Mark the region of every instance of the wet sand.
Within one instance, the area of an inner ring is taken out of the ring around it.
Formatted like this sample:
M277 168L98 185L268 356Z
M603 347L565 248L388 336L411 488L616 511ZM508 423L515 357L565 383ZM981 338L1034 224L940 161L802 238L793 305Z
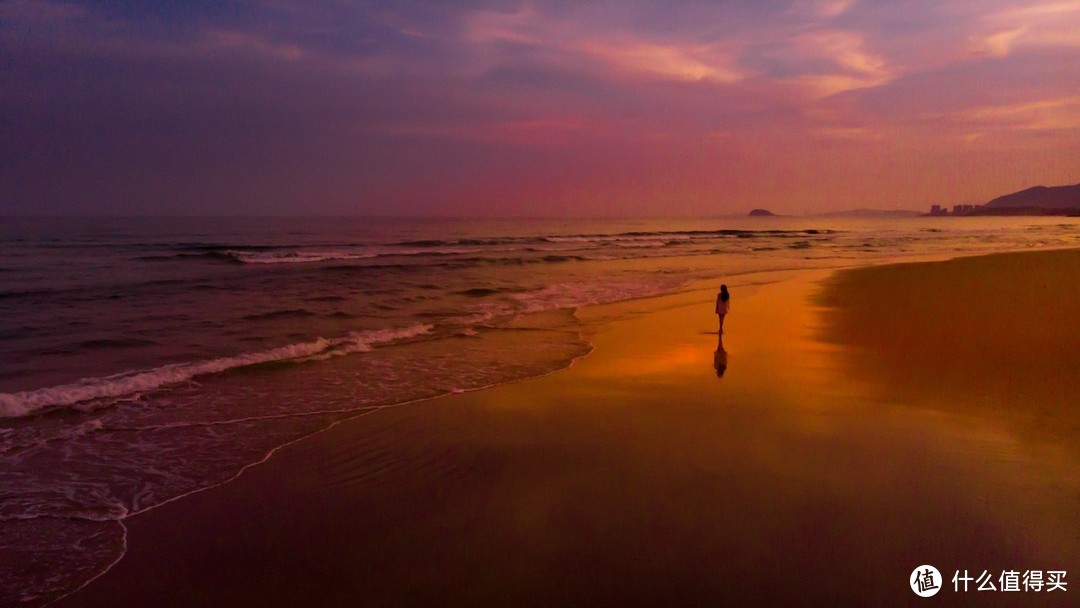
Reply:
M940 601L953 605L1069 605L1080 589L1051 593L952 592L952 573L1036 569L1080 575L1080 457L1076 449L1076 367L1080 328L1074 316L1055 317L1078 292L1080 251L1016 254L841 272L772 273L731 278L733 308L719 349L710 289L580 311L596 350L569 369L543 378L377 411L286 447L233 482L127 519L129 552L118 566L58 606L659 605L905 605L928 601L913 595L907 580L916 565L933 564L947 576ZM947 324L948 309L991 296L1007 269L1012 282L1033 276L1057 279L1023 283L1023 315L987 316L991 307L969 306L972 322ZM981 370L1000 356L1012 362L1003 386ZM933 293L932 305L892 305L906 291ZM989 328L997 332L993 341L973 337ZM864 314L867 306L904 314Z

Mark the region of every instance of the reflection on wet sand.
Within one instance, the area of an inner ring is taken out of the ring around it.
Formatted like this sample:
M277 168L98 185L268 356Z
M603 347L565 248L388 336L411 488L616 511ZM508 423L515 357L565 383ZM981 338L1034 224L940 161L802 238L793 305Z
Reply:
M935 492L948 493L972 521L979 521L1002 542L1015 542L1017 555L1000 564L1005 570L1024 560L1055 564L1057 569L1080 568L1080 410L1076 406L1080 388L1080 323L1075 322L1075 311L1080 310L1080 250L984 256L940 262L871 267L841 272L829 280L819 300L826 308L820 336L836 346L829 358L837 368L840 381L867 392L863 400L908 422L908 432L895 434L894 442L922 444L937 460L925 485L931 488L945 465L963 474ZM936 543L963 568L976 561L993 562L993 549L978 546L959 529Z
M1080 444L1080 410L1076 406L1080 388L1080 323L1076 321L1080 305L1080 251L1071 250L976 257L942 262L871 267L838 273L823 293L823 304L828 305L822 337L845 347L840 363L850 377L871 381L893 400L921 404L954 415L1000 420L1015 433L1036 442L1051 440L1076 449Z
M723 335L721 331L718 335L718 341L717 348L714 354L713 365L718 378L723 378L728 366L728 355L727 351L724 347L723 340Z

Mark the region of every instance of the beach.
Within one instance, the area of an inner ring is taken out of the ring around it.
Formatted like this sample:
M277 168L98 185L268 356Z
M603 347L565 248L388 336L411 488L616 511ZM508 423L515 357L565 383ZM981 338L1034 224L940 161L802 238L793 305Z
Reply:
M0 608L152 606L711 606L1074 605L1080 561L1080 99L1080 1L895 3L818 0L779 2L103 2L91 0L0 0L0 538Z
M807 270L746 274L728 279L734 299L723 337L716 334L715 281L698 283L675 294L579 308L577 315L592 351L564 370L527 380L369 411L278 450L231 481L125 518L127 552L115 566L56 606L586 605L644 605L906 605L919 600L908 586L913 569L927 563L941 570L949 604L1069 604L1077 590L1030 592L953 591L953 572L1000 574L1008 570L1080 571L1080 456L1076 449L1080 325L1067 312L1080 309L1080 250L1007 254L841 271Z

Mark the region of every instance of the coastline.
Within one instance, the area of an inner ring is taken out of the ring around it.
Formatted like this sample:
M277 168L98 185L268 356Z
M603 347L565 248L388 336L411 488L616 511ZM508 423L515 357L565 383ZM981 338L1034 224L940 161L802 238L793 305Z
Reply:
M841 346L817 338L817 313L805 305L831 271L798 271L739 276L725 343L729 367L721 380L713 370L717 337L709 335L711 291L696 290L580 310L595 348L593 354L552 375L397 407L346 422L278 449L273 457L227 483L129 518L129 554L101 578L55 605L234 605L477 603L658 602L677 597L709 604L718 598L784 601L801 589L817 600L893 603L909 599L904 582L912 567L922 563L955 563L957 568L1024 567L1032 556L1047 569L1080 565L1047 539L1077 534L1053 496L1026 501L1009 480L1021 479L1028 490L1053 490L1054 469L1025 474L1032 463L984 438L1010 431L989 425L965 430L955 422L941 432L942 412L906 404L880 377L868 383L850 381ZM1006 532L1031 516L1021 538L982 538L987 530ZM1008 473L978 471L990 456ZM869 532L879 536L877 547L864 546ZM1076 491L1074 478L1056 492ZM957 535L943 541L942 528Z

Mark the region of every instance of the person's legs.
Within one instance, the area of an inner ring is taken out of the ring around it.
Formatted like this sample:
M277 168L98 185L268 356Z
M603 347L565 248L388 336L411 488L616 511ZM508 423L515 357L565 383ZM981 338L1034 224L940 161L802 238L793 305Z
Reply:
M724 324L725 314L718 314L719 322L719 326L718 333L722 334L723 326Z

